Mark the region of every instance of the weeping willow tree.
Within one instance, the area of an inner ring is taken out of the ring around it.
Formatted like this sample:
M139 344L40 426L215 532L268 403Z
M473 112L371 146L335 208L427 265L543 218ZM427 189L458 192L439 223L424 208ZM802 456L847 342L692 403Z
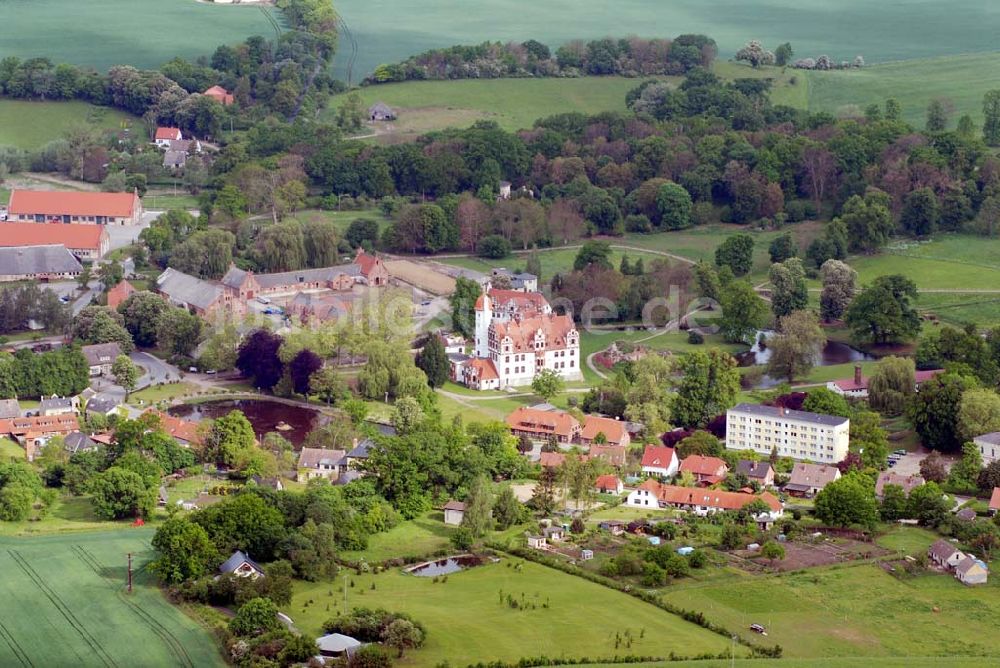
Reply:
M913 359L891 356L880 360L868 383L869 403L872 408L885 415L900 415L905 411L915 391L915 365Z

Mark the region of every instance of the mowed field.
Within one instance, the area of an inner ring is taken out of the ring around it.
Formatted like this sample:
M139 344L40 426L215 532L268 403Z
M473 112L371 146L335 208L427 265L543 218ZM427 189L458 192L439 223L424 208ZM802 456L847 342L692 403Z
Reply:
M141 120L123 112L107 107L100 107L78 101L47 102L0 99L0 146L12 146L24 149L36 149L51 141L61 138L65 131L76 125L84 124L106 129L119 129L125 121L136 131L143 132ZM0 2L0 14L2 14L3 2Z
M210 56L218 45L238 42L253 34L273 38L275 30L262 9L256 6L218 5L188 0L34 0L27 2L16 0L1 0L0 5L0 25L5 29L0 44L0 56L47 57L54 62L67 62L92 67L103 71L116 64L127 64L142 68L155 68L177 56L193 59L201 55ZM267 9L276 19L280 20L280 12Z
M3 612L0 616L0 665L7 667L24 666L177 666L189 668L226 665L210 634L166 600L143 567L153 556L151 548L152 529L131 529L30 538L0 538L0 598ZM126 593L127 555L132 552L137 583L131 596Z
M410 652L396 665L405 666L465 665L483 660L515 661L530 656L607 657L629 653L664 657L673 652L682 656L728 650L729 640L627 595L526 561L515 569L510 558L450 575L445 582L433 582L434 578L411 576L395 568L378 575L348 575L347 606L379 607L408 613L425 625L428 633L425 648ZM307 633L320 634L323 622L344 610L343 577L336 584L296 582L292 604L284 611ZM622 634L628 629L635 639L630 651L615 648L615 633ZM529 609L513 609L501 601L501 591L528 602ZM745 655L746 649L737 646L737 656Z
M948 3L912 2L876 3L869 0L845 0L834 4L820 0L675 0L621 0L611 3L598 0L545 0L498 0L485 11L457 8L454 0L339 0L335 3L357 46L353 70L355 83L379 63L397 61L427 49L492 40L521 42L532 37L554 47L572 39L587 39L634 34L646 37L670 37L683 33L705 33L717 40L723 57L729 57L749 39L759 39L770 48L791 40L799 57L827 54L836 61L849 60L861 53L870 63L995 50L1000 14L994 4L978 0L954 0ZM344 76L353 52L344 38L335 63L338 75Z

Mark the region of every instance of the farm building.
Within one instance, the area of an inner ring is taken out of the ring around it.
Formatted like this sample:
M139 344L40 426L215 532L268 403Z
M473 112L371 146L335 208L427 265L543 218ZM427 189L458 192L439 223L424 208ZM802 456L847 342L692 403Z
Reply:
M450 500L443 508L444 514L444 520L445 524L456 526L461 525L463 520L466 507L465 503L454 500Z
M382 122L396 120L397 116L393 109L384 103L380 101L369 107L368 112L368 117L371 122Z
M73 279L82 272L82 266L77 258L62 245L36 245L30 246L0 248L0 282L6 282L24 280L37 280L43 282L58 280Z
M109 225L132 225L141 223L143 208L137 192L87 192L12 190L8 207L8 218L10 222L24 222L45 223L49 222Z
M0 224L0 247L19 247L57 244L63 246L79 259L85 261L99 260L108 250L110 241L107 230L103 227L91 225L52 223L23 223L9 222Z

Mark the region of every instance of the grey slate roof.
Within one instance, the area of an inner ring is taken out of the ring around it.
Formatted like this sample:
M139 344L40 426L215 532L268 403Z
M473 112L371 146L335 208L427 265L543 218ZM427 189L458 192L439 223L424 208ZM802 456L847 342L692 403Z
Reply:
M246 562L262 573L264 572L262 567L254 561L246 554L240 550L236 550L230 558L225 561L219 568L220 571L224 573L233 573L242 563Z
M295 271L264 274L256 274L255 278L262 289L269 289L281 286L292 285L300 283L325 282L332 280L339 275L343 274L353 277L361 276L360 266L354 263L322 268L306 269Z
M97 444L87 435L78 431L67 434L64 438L64 444L66 451L72 454L97 448Z
M173 168L177 168L185 166L188 157L186 151L171 150L167 150L164 154L162 163L163 167Z
M785 417L791 419L813 423L825 426L838 426L849 422L849 418L813 413L757 404L741 403L730 409L730 412L744 414L750 416L757 416L777 418Z
M120 345L116 342L87 345L81 347L81 351L90 366L99 366L105 364L111 364L122 352Z
M82 266L78 260L64 245L45 245L14 247L0 247L0 275L7 276L24 276L40 274L67 274L78 273L82 270Z
M238 268L235 265L230 267L222 278L221 283L226 286L234 289L238 289L245 279L249 272Z
M319 448L306 448L301 449L298 465L301 468L316 468L321 465L330 466L335 466L339 465L347 453L343 450L339 450Z
M839 475L839 469L832 465L823 465L804 463L795 463L786 488L795 491L813 488L822 489L828 484L834 481Z
M929 555L938 561L943 562L959 551L954 545L947 541L940 539L932 544L928 549Z
M104 394L93 397L86 403L86 411L100 413L105 415L120 405L121 401L116 397Z
M348 452L347 457L354 459L367 459L369 456L369 451L375 444L373 440L369 438L366 438L358 443L352 450Z
M973 439L977 442L980 442L992 445L1000 445L1000 432L992 432L978 436Z
M4 399L0 401L0 419L5 419L17 417L21 417L22 415L20 406L17 399Z
M52 398L42 398L39 403L39 410L44 411L53 409L72 408L73 403L71 398L54 397Z
M736 472L745 475L751 479L762 479L766 477L771 466L768 461L761 461L755 462L748 460L740 460L737 465Z
M205 310L221 296L222 288L214 284L168 267L156 280L157 290L175 302L191 305Z

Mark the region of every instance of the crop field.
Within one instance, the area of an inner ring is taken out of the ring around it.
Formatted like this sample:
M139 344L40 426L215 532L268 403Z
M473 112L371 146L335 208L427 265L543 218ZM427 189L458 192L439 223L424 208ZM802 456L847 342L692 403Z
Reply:
M77 124L89 124L100 128L117 129L126 119L134 127L139 120L123 112L78 101L46 102L0 99L0 146L6 145L24 149L36 149L50 141L61 138L65 131ZM0 16L3 12L4 3L0 1Z
M730 641L622 593L528 562L515 569L509 558L450 575L445 582L404 574L398 568L376 575L353 575L334 584L296 582L292 604L284 611L307 633L320 633L323 622L343 610L345 595L342 587L347 583L347 606L380 607L410 614L428 629L427 643L422 649L409 651L399 666L434 666L446 661L453 665L464 665L484 659L514 661L527 656L614 656L616 634L630 630L634 638L631 653L666 657L671 651L683 655L727 651ZM528 602L526 609L513 609L501 600L501 591ZM745 649L737 646L737 655L745 654ZM619 648L618 655L630 652Z
M5 613L0 619L0 666L103 666L108 668L131 665L199 667L226 665L210 634L166 600L144 568L153 555L149 544L153 530L128 528L116 531L31 538L0 538L0 595ZM135 584L133 594L126 594L127 553L133 553Z
M254 6L222 5L185 0L35 0L31 2L0 0L0 25L4 26L4 35L0 45L0 56L47 57L54 62L68 62L104 71L115 64L127 64L142 68L155 68L177 56L193 59L199 56L210 56L219 45L238 42L252 35L274 36L274 28L265 15L265 10L281 20L279 12Z
M488 11L455 11L455 3L448 0L339 0L336 5L357 45L353 70L355 82L381 62L393 62L427 49L492 40L521 42L531 37L555 47L569 40L634 34L646 37L673 36L682 33L704 33L716 39L723 57L729 57L749 39L759 39L770 48L789 40L799 57L827 54L837 62L862 54L869 63L996 50L994 27L998 19L994 5L977 0L958 0L948 3L875 3L864 0L846 0L835 5L819 0L746 0L721 0L709 3L698 0L622 0L615 2L552 0L542 3L525 0L504 0L491 4ZM344 76L350 53L343 39L336 63L338 75Z
M993 583L976 589L974 596L951 576L932 573L901 582L874 565L860 564L851 566L817 569L776 577L750 577L717 585L675 586L666 590L665 597L673 603L702 610L708 617L741 629L754 622L767 626L770 640L782 645L789 660L810 658L871 657L872 665L879 665L877 657L912 656L911 665L937 665L936 660L926 657L979 655L979 665L991 665L985 657L1000 653L1000 639L985 630L994 626L1000 613L1000 587ZM846 662L821 665L853 665Z

